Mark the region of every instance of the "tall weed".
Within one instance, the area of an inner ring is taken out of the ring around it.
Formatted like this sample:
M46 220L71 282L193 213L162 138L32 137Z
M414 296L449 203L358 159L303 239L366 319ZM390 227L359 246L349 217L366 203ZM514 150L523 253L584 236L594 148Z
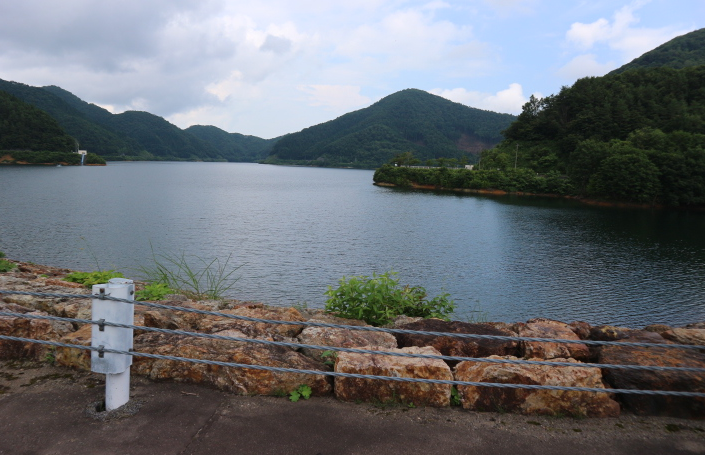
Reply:
M179 254L163 253L156 253L152 248L152 265L142 265L136 269L144 280L154 283L162 284L190 298L198 300L209 299L217 300L222 299L225 294L234 287L239 277L232 276L242 265L231 267L232 252L223 262L218 257L211 260L202 258L198 256L188 256L184 253Z

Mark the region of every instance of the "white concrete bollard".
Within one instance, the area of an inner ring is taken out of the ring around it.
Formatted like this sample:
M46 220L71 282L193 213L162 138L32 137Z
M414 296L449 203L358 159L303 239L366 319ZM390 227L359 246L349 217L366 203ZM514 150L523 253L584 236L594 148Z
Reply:
M130 366L132 362L132 356L123 354L103 353L96 351L91 351L91 371L106 374L106 391L105 404L107 412L126 404L129 400ZM92 302L92 320L134 325L134 304L94 298ZM94 324L92 328L92 346L125 351L131 350L133 346L133 329L105 326ZM106 284L99 284L92 287L93 295L103 295L130 300L134 300L134 285L132 280L120 278L113 278Z

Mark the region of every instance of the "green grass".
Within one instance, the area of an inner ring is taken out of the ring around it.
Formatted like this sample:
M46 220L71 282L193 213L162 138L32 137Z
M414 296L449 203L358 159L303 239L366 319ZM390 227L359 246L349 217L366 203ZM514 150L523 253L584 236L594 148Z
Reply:
M4 259L0 259L0 273L8 272L16 268L16 264Z
M137 291L135 294L136 300L145 301L152 301L163 300L167 294L173 294L176 292L163 283L152 283L145 286L143 290Z
M73 282L82 284L86 287L90 288L94 285L107 283L111 278L124 278L124 276L121 272L117 272L113 270L107 270L105 271L81 272L74 272L64 277L65 281Z
M137 271L144 280L153 284L161 285L195 300L202 300L206 299L219 300L223 298L226 293L234 287L239 277L233 275L242 265L234 267L231 265L232 253L222 262L219 258L211 259L205 259L198 256L188 256L184 253L178 254L156 254L152 248L152 264L138 267Z

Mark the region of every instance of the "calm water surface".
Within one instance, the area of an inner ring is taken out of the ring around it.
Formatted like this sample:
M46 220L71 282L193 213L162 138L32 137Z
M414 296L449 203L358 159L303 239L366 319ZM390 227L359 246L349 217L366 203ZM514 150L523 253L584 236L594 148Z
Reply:
M594 208L567 201L504 197L485 197L396 190L372 186L372 171L306 168L227 163L111 163L106 167L0 167L0 249L13 259L84 270L115 268L134 278L136 266L149 263L150 245L159 253L195 255L204 258L226 258L230 253L240 278L231 297L282 305L305 302L310 306L323 306L325 289L344 276L396 270L403 283L425 286L432 294L448 291L459 305L459 317L471 317L477 309L490 320L513 322L541 316L567 321L584 320L593 324L608 323L636 327L651 323L683 324L705 319L705 213Z

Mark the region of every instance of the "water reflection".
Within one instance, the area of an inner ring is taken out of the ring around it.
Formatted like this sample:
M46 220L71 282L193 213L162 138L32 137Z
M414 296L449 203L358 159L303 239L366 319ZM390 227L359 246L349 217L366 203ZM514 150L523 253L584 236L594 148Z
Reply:
M400 190L373 186L371 171L300 168L224 163L112 163L104 168L0 168L0 181L11 190L0 199L0 249L13 258L86 270L96 269L94 253L101 267L128 271L150 260L150 246L159 251L223 258L232 252L234 263L244 264L234 297L278 304L305 302L313 306L323 305L325 289L343 276L396 270L403 282L425 286L432 294L447 290L461 304L460 315L470 316L477 306L492 320L516 321L538 316L635 326L658 322L680 324L705 319L705 240L705 213L594 207L561 199L482 196Z

